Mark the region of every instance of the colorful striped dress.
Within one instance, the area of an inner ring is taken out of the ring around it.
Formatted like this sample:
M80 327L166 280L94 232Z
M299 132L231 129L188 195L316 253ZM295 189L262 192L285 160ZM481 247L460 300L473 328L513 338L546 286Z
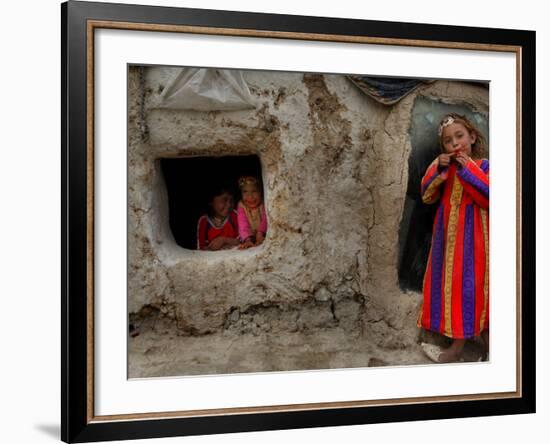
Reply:
M421 182L421 193L423 202L427 204L438 202L439 206L434 219L431 247L423 284L423 304L418 320L418 326L430 331L436 332L451 338L466 339L479 336L480 332L488 328L489 320L489 162L485 160L472 160L464 168L454 163L438 172L438 158L428 168Z

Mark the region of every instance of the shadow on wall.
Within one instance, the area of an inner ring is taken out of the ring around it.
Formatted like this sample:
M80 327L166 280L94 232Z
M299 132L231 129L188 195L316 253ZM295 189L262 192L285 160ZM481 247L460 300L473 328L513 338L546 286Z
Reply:
M455 112L467 116L481 131L489 144L488 116L474 112L466 105L451 105L421 97L416 99L412 112L410 132L411 152L409 159L409 170L407 190L399 235L399 282L402 289L422 291L422 285L431 242L431 236L433 221L437 205L427 205L423 203L420 194L420 182L428 166L441 153L437 134L439 122L446 113Z
M167 188L170 228L177 244L185 249L197 249L197 236L196 231L198 219L207 212L209 196L218 186L224 186L232 191L235 203L241 198L237 179L242 175L251 175L262 179L261 165L259 157L255 155L242 155L240 156L200 157L161 159L161 167Z

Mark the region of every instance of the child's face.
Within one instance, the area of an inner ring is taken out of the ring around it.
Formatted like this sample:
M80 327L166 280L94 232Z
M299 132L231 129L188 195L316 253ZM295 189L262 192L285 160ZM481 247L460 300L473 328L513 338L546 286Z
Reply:
M233 199L231 194L227 193L222 193L222 194L214 197L211 204L214 216L221 217L227 217L230 211L233 206Z
M246 184L242 189L242 198L246 205L253 207L258 206L261 202L261 195L259 189L255 185L251 184Z
M449 154L457 153L460 151L464 152L466 155L471 156L472 150L472 146L476 140L476 136L474 132L469 132L465 126L461 123L456 122L444 127L442 135L442 144L446 153Z

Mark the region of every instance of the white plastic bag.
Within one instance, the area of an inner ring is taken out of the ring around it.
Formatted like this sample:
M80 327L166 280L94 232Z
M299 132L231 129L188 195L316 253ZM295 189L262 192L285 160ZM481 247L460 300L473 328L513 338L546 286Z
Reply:
M195 110L203 111L248 109L255 107L255 103L240 71L208 68L184 68L178 73L162 92L160 98L159 108Z

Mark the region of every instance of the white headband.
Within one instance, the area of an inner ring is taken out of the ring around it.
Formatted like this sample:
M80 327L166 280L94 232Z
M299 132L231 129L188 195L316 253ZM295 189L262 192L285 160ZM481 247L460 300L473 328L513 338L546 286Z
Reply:
M438 132L439 137L441 137L443 130L446 126L450 125L455 122L455 119L451 116L447 116L442 122L439 127Z

